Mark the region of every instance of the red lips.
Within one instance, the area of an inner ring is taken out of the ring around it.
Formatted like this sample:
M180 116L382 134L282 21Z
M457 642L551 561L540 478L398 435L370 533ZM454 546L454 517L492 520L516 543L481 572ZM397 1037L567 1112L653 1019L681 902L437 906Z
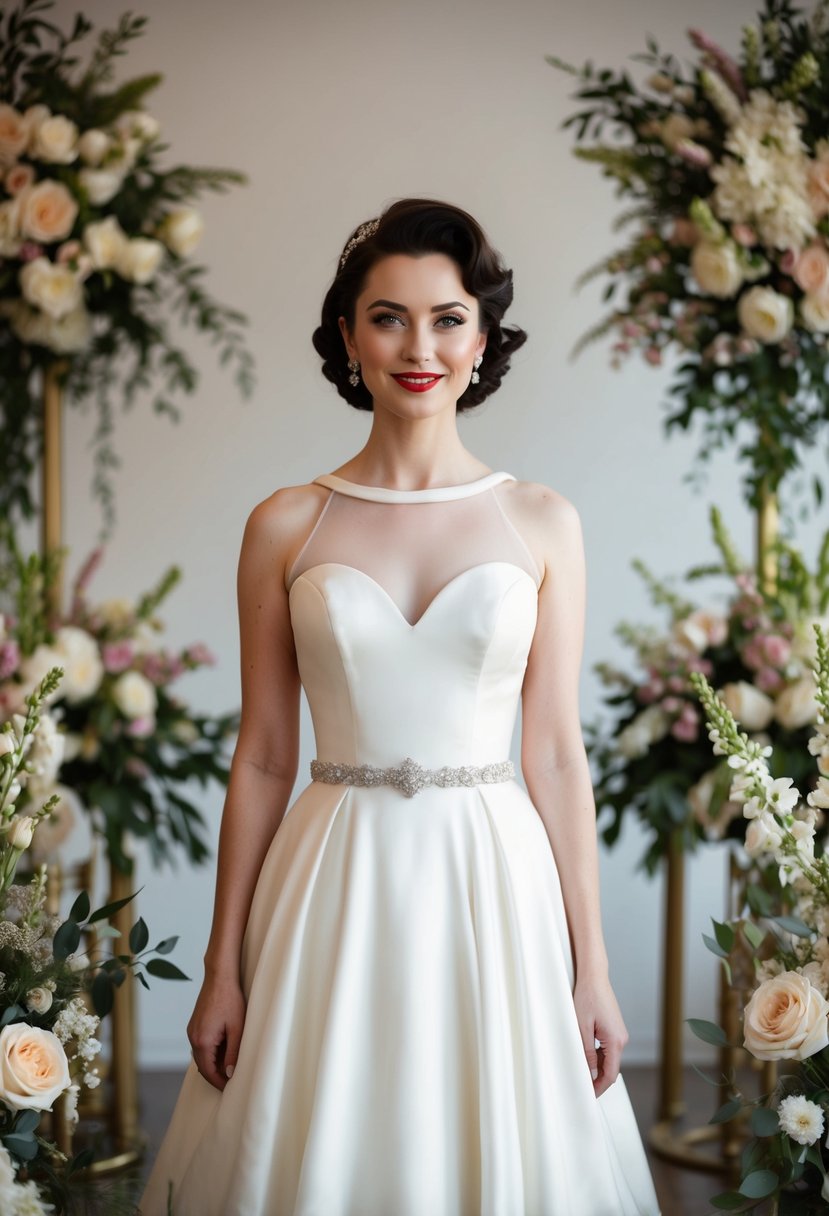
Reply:
M430 373L407 373L403 374L393 375L395 381L410 392L424 392L434 387L443 378L442 375L437 375Z

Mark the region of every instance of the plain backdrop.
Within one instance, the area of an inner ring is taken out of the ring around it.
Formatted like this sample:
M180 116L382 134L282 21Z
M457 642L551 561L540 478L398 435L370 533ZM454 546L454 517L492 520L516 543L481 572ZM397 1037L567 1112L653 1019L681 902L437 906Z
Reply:
M581 705L584 722L596 717L603 693L592 664L626 657L612 630L619 619L659 621L630 562L638 555L659 575L675 574L714 557L708 530L708 505L716 501L745 553L754 551L753 517L742 503L733 456L715 457L706 487L694 492L685 480L696 444L687 436L663 436L667 372L636 362L612 372L607 344L592 345L576 362L568 357L576 340L602 313L600 282L574 292L576 277L622 240L611 227L622 206L595 167L577 161L561 122L573 109L569 77L546 64L544 54L616 67L644 47L647 32L690 62L689 22L736 49L741 26L756 9L748 0L697 0L693 8L660 0L531 0L398 3L362 0L341 4L320 0L144 0L148 31L119 63L119 78L160 70L165 82L147 101L171 147L165 163L239 168L250 184L204 201L207 232L195 259L210 268L207 283L218 300L246 311L259 382L253 400L244 405L206 339L191 329L179 335L201 374L178 425L153 415L148 393L128 413L116 412L118 522L92 589L96 597L137 596L174 563L185 575L163 610L171 647L202 640L218 655L218 666L183 678L177 689L202 710L221 712L239 705L236 564L245 521L253 506L281 485L301 483L342 463L364 443L370 417L347 406L322 377L310 337L343 244L352 229L398 196L431 196L455 202L476 215L515 272L515 302L508 317L530 334L501 390L461 424L464 441L487 464L554 487L577 505L583 525L588 565L588 604ZM154 870L141 852L136 873L152 940L179 933L174 959L193 982L153 982L151 993L140 992L140 1061L147 1066L181 1066L190 1054L184 1030L199 988L213 902L214 866ZM652 1061L657 1053L663 883L636 868L644 837L632 823L613 852L601 852L603 912L613 980L630 1033L628 1061ZM716 967L700 936L723 911L725 856L717 847L699 854L688 867L687 1016L715 1017ZM65 529L74 573L96 541L101 511L90 495L93 411L75 409L66 418ZM113 25L119 10L110 0L85 0L83 11L100 27ZM215 844L222 807L221 791L198 796ZM314 749L305 706L299 782L305 784ZM797 534L811 558L818 527L813 518ZM51 15L67 30L77 9L61 0ZM688 1053L699 1060L705 1049L689 1037Z

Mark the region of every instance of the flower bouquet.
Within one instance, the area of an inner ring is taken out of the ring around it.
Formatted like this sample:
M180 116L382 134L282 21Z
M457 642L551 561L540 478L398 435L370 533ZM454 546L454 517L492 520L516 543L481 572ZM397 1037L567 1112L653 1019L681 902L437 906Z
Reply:
M136 921L129 934L129 951L100 961L79 948L83 934L93 927L97 937L118 936L106 919L134 897L91 911L88 893L80 892L65 921L46 912L46 866L41 867L29 884L13 884L18 862L28 848L38 821L49 813L54 798L24 814L17 805L31 778L39 772L44 733L48 755L55 729L44 704L56 692L62 671L53 667L26 700L26 715L16 715L0 729L0 1211L6 1216L37 1216L56 1209L43 1198L46 1192L62 1212L73 1172L91 1162L91 1151L85 1150L69 1160L57 1145L37 1134L43 1112L52 1110L60 1097L65 1118L77 1121L77 1101L81 1087L94 1088L101 1082L94 1061L102 1045L96 1035L100 1020L112 1007L115 991L130 970L146 988L146 975L172 979L189 978L163 956L174 948L177 937L168 938L148 951L149 932L142 918ZM89 992L93 1013L83 995Z
M61 724L43 731L38 770L30 779L29 792L38 798L57 793L51 819L35 829L34 853L48 856L72 826L72 804L78 801L89 816L93 831L105 839L109 856L116 868L130 874L133 862L125 845L128 834L147 840L155 862L171 860L179 847L194 864L209 857L202 813L186 793L189 781L228 783L229 767L222 750L238 725L238 713L215 716L193 712L170 688L176 679L215 660L205 645L196 643L175 652L158 644L156 635L163 627L156 609L180 579L180 570L172 566L153 589L134 603L123 599L89 603L87 586L102 557L102 549L94 550L74 582L69 611L58 619L49 619L44 596L56 569L54 561L24 560L12 541L15 614L0 618L0 715L19 711L27 696L53 665L64 668L63 682L47 696L52 716Z
M808 751L818 764L817 787L803 800L790 777L773 777L767 764L771 750L739 731L732 714L701 673L691 677L704 707L714 752L724 757L733 780L729 796L741 806L746 828L746 849L767 872L763 885L748 888L747 916L715 926L716 939L709 940L710 948L722 957L727 968L734 952L749 952L754 958L753 991L743 1013L744 1047L758 1060L790 1062L771 1096L752 1102L737 1091L713 1118L720 1122L748 1113L754 1138L743 1153L741 1185L712 1199L713 1207L724 1210L752 1211L761 1201L773 1199L780 1216L825 1212L829 1198L829 1146L823 1138L829 1107L829 857L815 855L815 830L829 808L829 634L816 625L819 720L808 741ZM724 1045L724 1031L710 1022L691 1019L691 1026L704 1041Z
M614 365L636 350L653 366L673 351L682 360L675 369L667 431L702 420L697 476L713 450L740 432L750 502L759 506L763 486L772 491L814 443L829 418L829 384L825 376L829 304L829 3L819 0L809 20L788 0L766 0L759 22L744 27L740 55L735 59L699 30L688 31L699 60L689 69L649 38L646 52L635 57L649 72L638 85L626 71L571 66L550 55L547 61L577 77L574 96L584 105L562 124L574 130L579 158L597 163L633 206L620 216L618 226L635 225L628 242L586 273L582 281L608 274L605 299L618 297L611 311L579 344L612 333ZM813 491L819 502L822 488L816 477Z
M95 483L111 524L113 511L107 471L118 462L110 444L112 401L128 406L159 376L165 384L154 400L154 410L178 418L173 395L194 390L199 376L185 352L173 344L162 313L168 309L181 323L197 325L218 346L221 364L235 360L237 385L245 396L253 389L252 361L241 340L245 316L212 300L203 287L204 268L190 261L203 231L203 219L191 202L205 190L222 191L246 178L235 171L160 165L164 151L158 120L142 108L145 96L161 82L159 74L146 75L111 88L114 61L145 30L146 18L125 14L114 29L100 32L84 69L78 67L77 44L91 32L92 24L79 14L69 35L43 18L54 0L25 0L0 13L0 310L0 420L5 438L0 469L0 513L15 509L31 516L30 477L40 450L42 373L58 360L70 401L96 400L98 412Z
M741 559L715 508L710 518L720 563L693 568L686 577L690 581L717 574L729 578L729 600L720 612L703 607L654 578L640 561L633 564L645 580L655 604L669 613L668 630L622 623L616 633L634 652L637 668L633 676L605 662L594 667L609 690L604 703L614 716L611 726L595 723L586 727L587 748L594 766L596 806L599 817L611 816L602 836L608 845L616 841L625 815L633 811L648 829L650 839L642 862L651 873L666 852L669 837L679 832L684 848L691 850L701 841L742 835L742 807L728 795L732 776L725 762L712 765L693 682L695 672L706 676L747 728L773 746L772 771L794 773L797 780L807 776L806 740L818 714L811 669L814 653L812 620L829 620L829 531L823 538L814 575L795 547L781 540L776 543L779 571L774 595L760 589L755 573Z

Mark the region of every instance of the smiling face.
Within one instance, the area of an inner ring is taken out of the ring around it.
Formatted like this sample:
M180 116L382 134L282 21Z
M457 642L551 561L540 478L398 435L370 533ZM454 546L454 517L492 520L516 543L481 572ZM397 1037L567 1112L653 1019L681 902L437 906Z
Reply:
M359 359L361 375L375 406L406 417L427 417L449 407L454 412L457 401L469 384L476 356L483 354L487 336L479 331L479 308L477 300L465 291L458 265L445 254L431 253L417 257L401 254L388 255L374 264L355 303L354 324L350 332L343 316L339 320L349 359Z

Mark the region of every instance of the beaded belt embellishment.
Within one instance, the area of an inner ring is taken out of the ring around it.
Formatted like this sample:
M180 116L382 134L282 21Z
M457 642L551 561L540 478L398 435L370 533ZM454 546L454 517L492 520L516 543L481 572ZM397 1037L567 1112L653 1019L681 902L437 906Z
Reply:
M514 766L511 760L479 766L444 767L437 769L427 769L408 756L399 766L384 768L367 764L355 765L316 760L312 760L310 766L312 780L326 783L366 786L393 785L409 798L427 786L451 787L472 786L482 783L496 783L509 780L514 777Z

